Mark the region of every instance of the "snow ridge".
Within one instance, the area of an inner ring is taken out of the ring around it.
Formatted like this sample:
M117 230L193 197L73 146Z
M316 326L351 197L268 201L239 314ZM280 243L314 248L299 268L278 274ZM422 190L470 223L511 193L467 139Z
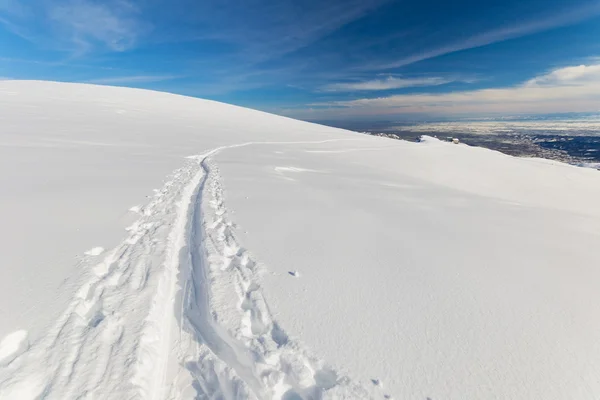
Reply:
M103 254L104 259L95 265L97 257L87 258L90 275L65 312L42 338L12 354L0 367L0 399L63 399L67 398L138 399L186 399L190 398L311 400L331 398L371 398L367 391L336 372L322 361L308 355L298 342L291 340L272 317L260 287L260 268L249 252L239 245L235 236L235 226L228 217L217 169L209 157L226 148L222 147L189 159L154 196L148 205L132 210L140 214L140 219L130 227L128 237L116 248ZM259 143L244 143L230 147L239 147Z

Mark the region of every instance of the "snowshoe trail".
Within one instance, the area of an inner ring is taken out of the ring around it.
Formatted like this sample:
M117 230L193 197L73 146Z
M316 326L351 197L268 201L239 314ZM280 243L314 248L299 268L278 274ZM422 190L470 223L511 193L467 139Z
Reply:
M88 258L90 274L65 312L43 337L4 358L0 366L0 399L209 399L303 399L384 398L340 375L322 361L310 355L281 328L273 318L261 289L260 279L261 267L236 239L234 223L228 217L217 167L210 158L225 146L188 159L184 167L176 171L146 206L134 208L140 219L128 228L128 237L116 248ZM247 146L253 142L229 147Z
M177 235L177 225L185 225L187 204L203 173L197 162L189 162L185 167L175 172L172 177L141 211L141 218L128 229L129 235L121 244L111 251L96 265L88 265L90 272L89 280L83 284L65 312L45 335L30 346L29 350L0 370L0 399L26 399L115 398L149 398L148 394L162 363L161 346L168 340L167 329L171 325L173 301L177 290L177 266L170 261L179 250L179 244L174 239Z

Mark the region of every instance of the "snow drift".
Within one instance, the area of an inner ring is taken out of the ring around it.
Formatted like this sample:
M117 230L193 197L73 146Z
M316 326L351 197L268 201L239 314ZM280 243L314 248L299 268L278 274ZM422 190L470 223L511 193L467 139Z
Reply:
M3 263L0 270L0 399L130 398L151 399L345 399L390 398L415 399L583 399L600 397L600 335L598 283L600 259L600 173L546 160L512 158L492 151L426 139L421 143L394 141L301 122L215 102L139 90L56 83L4 81L0 83L0 208Z

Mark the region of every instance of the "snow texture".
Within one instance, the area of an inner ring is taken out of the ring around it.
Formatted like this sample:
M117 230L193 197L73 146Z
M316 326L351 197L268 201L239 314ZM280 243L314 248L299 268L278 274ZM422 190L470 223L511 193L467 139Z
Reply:
M591 399L600 397L599 297L600 175L597 171L545 160L515 158L491 151L424 138L421 144L386 140L208 101L139 90L56 83L0 81L0 213L4 263L0 273L0 399L367 399Z
M104 248L100 247L95 247L85 252L84 254L90 256L97 256L103 253L104 252Z
M0 366L5 366L7 365L22 353L27 350L28 344L27 337L28 335L26 331L20 330L6 336L0 343Z

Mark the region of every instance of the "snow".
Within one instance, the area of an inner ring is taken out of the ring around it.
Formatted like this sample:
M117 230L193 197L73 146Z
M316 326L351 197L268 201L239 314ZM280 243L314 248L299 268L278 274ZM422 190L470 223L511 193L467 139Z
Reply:
M215 102L139 90L56 83L4 81L0 83L0 209L3 262L0 273L0 399L127 398L160 399L216 398L231 399L535 399L596 398L600 396L600 323L597 318L600 296L595 286L599 279L600 173L548 160L514 158L497 152L424 138L421 143L394 141L306 123Z
M95 247L83 253L86 255L91 256L97 256L103 253L104 252L104 248L100 247Z
M17 357L27 349L28 344L27 339L28 334L25 330L21 330L12 333L6 336L0 343L0 366L6 366Z

